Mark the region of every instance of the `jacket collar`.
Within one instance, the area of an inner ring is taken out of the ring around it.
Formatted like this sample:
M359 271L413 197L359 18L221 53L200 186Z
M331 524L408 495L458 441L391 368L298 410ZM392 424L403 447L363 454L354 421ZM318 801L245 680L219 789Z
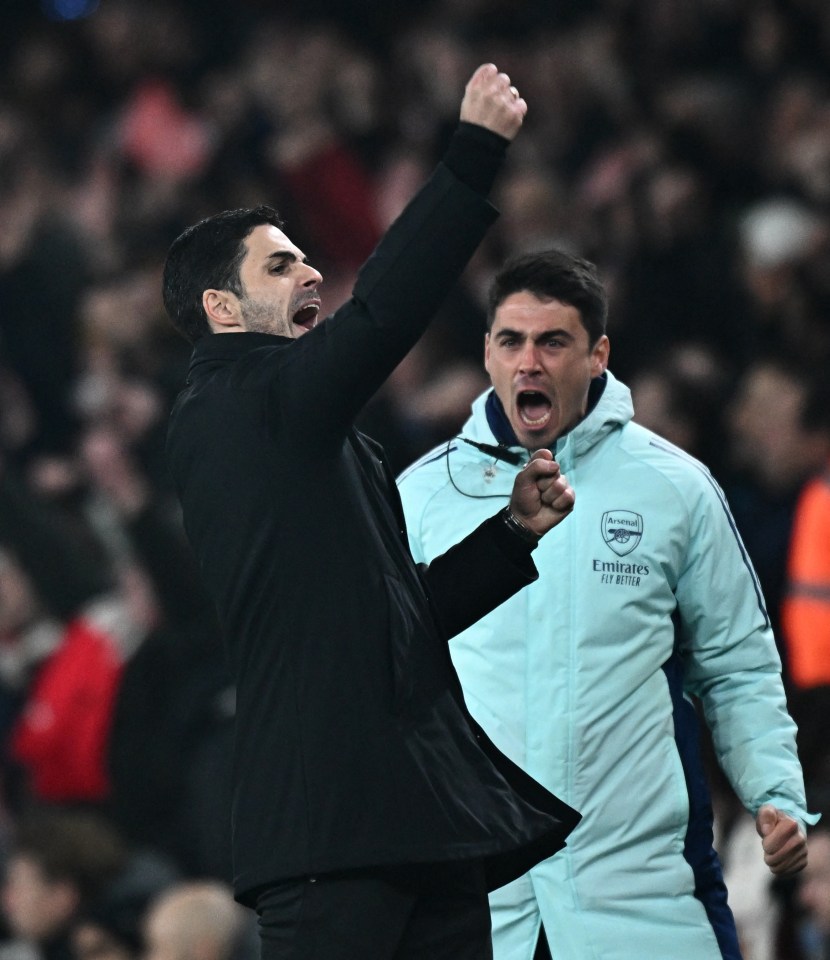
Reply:
M238 359L255 349L269 346L288 345L294 342L292 338L270 334L245 332L243 333L227 333L206 335L195 344L191 357L188 372L188 378L202 364L217 361L230 361Z

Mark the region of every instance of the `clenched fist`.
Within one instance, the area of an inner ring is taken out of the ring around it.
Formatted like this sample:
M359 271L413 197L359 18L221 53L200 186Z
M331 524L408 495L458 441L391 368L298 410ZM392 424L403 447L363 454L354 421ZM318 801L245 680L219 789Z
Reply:
M521 126L527 111L527 104L520 96L507 75L499 72L494 64L484 64L477 69L466 86L460 114L461 120L482 126L510 140L514 139Z
M538 536L542 536L568 516L574 507L575 495L549 450L541 449L533 454L530 461L516 477L510 503L510 509L516 519Z

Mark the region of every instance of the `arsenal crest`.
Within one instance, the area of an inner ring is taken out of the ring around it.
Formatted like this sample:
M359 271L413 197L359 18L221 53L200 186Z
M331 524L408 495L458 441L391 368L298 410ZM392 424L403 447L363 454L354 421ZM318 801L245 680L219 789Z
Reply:
M640 514L625 510L614 510L603 513L601 522L602 536L607 546L616 554L622 557L632 552L639 544L643 534L643 518Z

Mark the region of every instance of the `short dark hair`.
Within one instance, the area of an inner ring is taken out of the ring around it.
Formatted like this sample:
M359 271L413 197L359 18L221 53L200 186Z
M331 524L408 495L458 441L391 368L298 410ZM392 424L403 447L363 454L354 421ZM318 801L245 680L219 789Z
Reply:
M578 309L582 323L588 333L591 347L605 333L607 322L607 296L593 263L558 250L551 249L513 256L508 259L493 279L488 294L487 330L491 330L497 309L511 294L527 291L540 299L554 299Z
M269 206L261 205L256 207L228 210L203 220L185 230L171 245L165 261L163 275L163 299L165 308L175 328L192 343L212 332L202 305L202 296L206 289L228 290L241 297L244 293L240 277L240 267L245 254L244 241L257 226L269 224L281 229L283 224L276 210Z
M53 882L68 881L76 886L82 901L88 901L100 894L126 864L128 852L125 843L110 822L95 813L71 809L45 808L27 812L20 820L14 837L11 855L29 859L37 864L46 879Z

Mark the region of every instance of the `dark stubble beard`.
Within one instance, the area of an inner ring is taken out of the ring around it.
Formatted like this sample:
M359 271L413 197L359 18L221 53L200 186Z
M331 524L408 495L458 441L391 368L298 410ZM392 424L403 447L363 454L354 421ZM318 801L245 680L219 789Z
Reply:
M290 322L281 321L275 314L273 306L256 301L246 297L240 300L240 305L242 317L247 332L270 334L277 334L285 336L291 336Z

